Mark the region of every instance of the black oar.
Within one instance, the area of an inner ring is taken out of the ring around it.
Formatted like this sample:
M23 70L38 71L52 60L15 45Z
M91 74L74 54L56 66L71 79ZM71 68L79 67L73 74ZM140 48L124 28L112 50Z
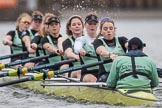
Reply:
M0 74L0 77L13 76L17 76L18 75L19 76L21 74L25 75L27 72L39 70L38 71L41 69L45 69L50 68L55 66L59 66L64 64L68 64L72 62L75 62L77 60L73 59L69 59L71 60L66 60L58 62L47 64L37 66L30 68L22 67L24 68L19 68L15 70L11 70L6 73Z
M20 64L23 64L28 62L39 61L41 59L49 58L57 55L55 54L49 54L51 55L47 55L33 58L26 59L22 60L9 63L5 64L0 64L0 70L1 70L8 67Z
M112 62L112 59L107 59L109 60L100 61L92 63L82 65L78 66L70 67L71 68L61 70L53 71L53 75L62 74L73 71L82 69L95 66L102 64L108 63ZM50 70L50 72L51 72L51 71Z
M13 44L11 45L19 48L21 48L23 47L15 44ZM42 48L38 47L37 48L38 50L42 50Z
M30 52L26 51L25 52L13 54L8 55L0 56L0 60L7 59L13 57L24 55L30 54L28 53ZM11 45L19 48L22 48L22 46L19 46L15 44L13 44ZM40 49L41 51L41 48L37 48Z
M12 44L12 46L20 48L21 48L23 47L15 44Z
M86 53L85 56L95 58L99 58L95 55L91 55L93 54Z
M13 57L24 55L26 55L30 52L25 51L25 52L13 54L8 55L0 56L0 60L7 59ZM19 46L15 44L13 44L11 45L17 47L22 48L22 46Z
M83 69L81 68L86 68L91 67L102 64L112 62L111 58L110 60L106 60L92 63L87 64L73 67L66 69L54 71L47 71L43 73L35 74L32 76L25 78L24 78L17 80L12 81L3 83L0 83L0 87L6 86L10 85L24 82L29 81L33 81L34 79L34 81L43 79L48 78L54 77L54 75L56 75L66 73L73 71Z
M0 60L7 59L13 57L24 55L27 55L28 53L26 50L25 52L13 54L8 55L0 56Z

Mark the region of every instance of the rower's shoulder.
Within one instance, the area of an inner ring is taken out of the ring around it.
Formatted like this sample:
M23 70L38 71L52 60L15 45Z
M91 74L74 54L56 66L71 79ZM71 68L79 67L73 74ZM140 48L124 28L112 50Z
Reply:
M11 30L7 32L6 36L10 36L14 37L15 35L15 30Z
M124 36L120 36L119 38L118 36L119 41L128 41L128 38Z
M76 41L78 41L82 42L86 41L86 40L85 36L83 36L76 38L75 42Z

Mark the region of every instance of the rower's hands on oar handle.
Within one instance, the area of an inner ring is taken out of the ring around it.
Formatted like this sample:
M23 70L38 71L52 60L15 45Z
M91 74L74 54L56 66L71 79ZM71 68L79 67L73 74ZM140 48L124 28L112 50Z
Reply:
M106 52L108 53L106 55L102 55L101 53L101 55L106 58L111 58L113 61L118 55L115 54L110 52Z
M12 46L13 42L9 40L5 39L4 41L3 39L3 44L6 45Z
M64 52L63 51L58 49L54 49L54 52L52 53L62 56L60 55L64 55Z
M59 49L56 51L60 54L59 55L63 56L61 55L64 55L64 53L63 49Z
M85 56L86 55L86 51L84 49L80 49L79 53L80 53L81 56Z
M36 50L31 47L31 44L27 49L30 54L35 54L36 52Z
M32 49L37 50L38 45L36 43L32 43L31 46Z
M111 53L110 52L109 58L111 58L113 60L118 57L118 55Z

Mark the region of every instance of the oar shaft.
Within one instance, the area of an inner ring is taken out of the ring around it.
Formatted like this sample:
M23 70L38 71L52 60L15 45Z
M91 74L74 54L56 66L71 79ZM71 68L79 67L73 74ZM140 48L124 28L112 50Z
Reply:
M11 45L19 48L21 48L23 47L15 44L13 44ZM39 47L36 49L41 50L43 49Z
M57 55L55 54L49 54L51 55L47 55L39 57L31 58L19 61L13 62L6 64L5 63L5 68L16 65L21 64L23 64L29 62L38 61L38 60L47 58Z
M34 75L29 77L16 80L10 81L11 82L0 83L0 87L2 87L15 84L24 82L29 81L31 81L36 80L34 81L39 80L41 80L43 77L43 73L38 73L40 74L36 74Z
M27 82L25 81L30 81L30 78L22 78L24 79L15 80L10 82L0 83L0 87L2 87L14 84L18 83Z
M112 59L107 59L109 60L100 61L88 64L84 65L83 64L83 68L86 68L98 65L106 63L108 63L112 62Z
M19 68L15 70L11 70L7 72L9 73L6 73L0 74L0 77L13 76L15 76L21 74L25 75L27 72L34 71L42 69L45 69L50 68L56 66L60 66L61 65L70 63L76 61L75 59L69 59L71 60L66 60L59 62L52 63L50 64L46 64L38 66L37 66L30 68L24 68L26 67L22 68Z
M0 77L4 77L8 76L8 73L2 73L4 74L0 74Z
M73 71L74 71L86 68L91 67L102 64L107 63L113 62L112 61L112 59L108 59L110 60L107 60L96 62L83 65L71 67L70 68L61 70L53 71L54 75L56 75L66 73Z
M28 68L27 71L27 72L35 70L45 69L50 68L54 66L59 66L65 64L72 63L70 62L75 62L77 60L73 59L68 59L70 60L66 60L62 61L49 64L46 64L38 66L32 68Z
M86 55L84 56L95 58L99 58L95 55L94 55L86 53Z
M21 48L23 47L15 44L12 44L12 46L20 48Z
M21 55L25 55L29 53L27 51L25 52L14 54L7 55L3 56L0 56L0 60L7 59L13 57L20 56Z
M56 74L61 74L76 70L78 70L84 68L95 66L100 64L112 62L112 60L103 60L105 61L101 61L93 63L83 65L79 66L72 67L67 69L55 71L51 71L47 72L46 71L43 73L36 74L30 77L17 80L16 80L9 82L1 83L0 86L1 87L10 85L18 83L20 83L28 81L37 80L44 79L48 77L48 78L52 77ZM77 61L74 59L70 59L72 60L67 60L60 62L57 63L57 65L65 63L65 64L73 61Z

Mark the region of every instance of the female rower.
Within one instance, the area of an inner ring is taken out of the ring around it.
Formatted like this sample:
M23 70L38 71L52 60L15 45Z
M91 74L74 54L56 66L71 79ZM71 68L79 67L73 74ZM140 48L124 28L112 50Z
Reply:
M49 18L46 24L48 25L49 34L48 34L43 38L42 38L41 42L43 47L45 50L45 54L49 54L52 53L56 54L56 56L46 59L47 64L48 63L57 62L63 60L63 59L62 55L64 54L63 51L62 45L63 39L62 35L58 32L60 32L61 25L60 24L60 19L56 16ZM54 67L51 69L56 70L60 69L60 67Z
M81 62L82 60L84 64L96 62L98 61L97 58L89 57L86 56L86 54L96 55L93 45L94 40L96 39L97 35L98 22L98 18L96 14L95 13L91 13L87 15L85 19L85 27L86 31L85 36L80 37L75 40L74 49L74 50L76 54L80 54L81 56ZM96 82L97 80L99 68L98 66L95 66L90 68L84 69L82 70L81 75L81 81L88 82Z
M28 48L29 50L28 41L24 41L23 39L25 38L22 36L22 32L27 30L27 28L28 30L31 23L31 19L32 20L30 15L26 13L22 13L22 15L21 13L17 19L16 24L16 30L12 30L8 32L6 36L4 37L3 42L4 45L9 45L10 47L11 52L12 54L19 53L24 52L22 51L27 51ZM19 56L12 58L11 56L11 62L13 62L17 60L19 60L26 59L27 57L27 55L22 55L24 56Z
M47 22L49 18L54 17L54 14L50 13L46 13L43 19L43 21L40 29L38 33L36 33L34 37L31 41L31 47L34 51L35 49L36 55L37 56L41 56L46 55L44 53L44 49L42 48L41 39L46 36L47 36L49 32L48 27L48 26ZM37 65L45 64L45 60L43 59L38 62L36 62L36 66Z
M94 41L94 47L96 52L99 56L98 55L100 61L101 60L108 59L112 58L110 59L115 59L117 56L124 55L126 51L127 45L127 38L125 37L118 37L115 35L116 29L115 25L113 20L107 17L105 18L103 18L100 23L100 31L98 37L103 36L103 38L99 38ZM105 63L107 64L100 65L99 68L100 72L99 70L99 77L98 81L105 82L109 74L111 66L112 63Z
M79 55L74 53L74 43L76 39L77 38L83 35L83 27L84 29L82 18L80 16L76 15L75 15L71 17L70 17L67 23L66 28L66 33L68 36L68 37L63 43L63 49L67 58L71 59L75 59L79 61L80 61L79 56ZM68 76L75 78L80 78L81 74L81 70L77 70L79 71L74 71L69 74ZM80 62L76 62L72 64L68 64L71 66L80 65Z
M38 33L36 33L34 37L31 41L31 48L37 50L42 49L40 48L42 47L37 45L42 43L40 42L42 38L48 35L49 34L48 25L47 23L49 18L56 16L55 15L51 13L46 13L43 19L43 21L40 29ZM37 56L43 55L45 55L41 53L40 54L38 50Z
M29 29L23 32L22 35L23 37L24 35L24 41L28 41L30 43L28 43L30 47L30 49L28 49L28 50L30 54L29 53L29 58L36 57L36 55L37 57L36 52L32 52L33 50L30 45L31 44L31 40L34 38L35 34L39 32L41 25L43 17L43 14L39 11L33 11L32 16L31 29ZM30 63L26 63L25 66L28 67L33 67L35 63L36 62L28 62Z

